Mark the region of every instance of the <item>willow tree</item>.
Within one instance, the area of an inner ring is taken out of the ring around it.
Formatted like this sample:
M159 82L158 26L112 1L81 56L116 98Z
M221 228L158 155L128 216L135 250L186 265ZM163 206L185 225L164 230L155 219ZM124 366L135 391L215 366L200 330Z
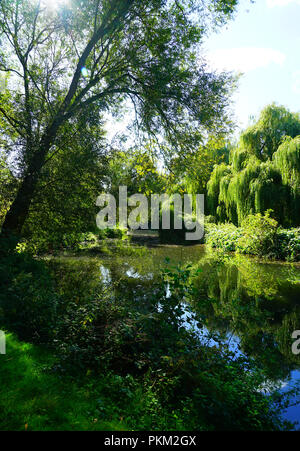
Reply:
M263 213L269 209L273 209L277 220L282 224L289 226L300 224L300 137L292 138L300 132L300 117L274 104L264 109L257 123L248 128L241 136L239 146L230 152L230 164L216 166L208 183L208 202L211 214L216 215L221 222L228 220L239 225L249 214Z
M222 25L233 13L239 0L76 0L49 2L45 0L0 0L0 71L10 75L6 88L0 94L0 122L6 123L1 132L13 137L11 148L19 162L20 187L5 219L2 230L6 233L20 234L25 220L43 167L56 148L66 122L71 123L77 115L91 105L96 105L100 115L108 111L118 114L123 103L131 100L135 113L135 122L141 132L167 140L174 149L183 146L191 148L197 144L206 129L224 131L228 125L227 109L232 80L229 75L210 72L199 57L199 47L205 34L214 26Z
M299 113L292 113L284 107L273 103L262 110L258 121L241 134L240 143L240 147L246 149L247 152L254 155L258 158L265 161L268 159L272 158L273 153L276 152L283 139L286 137L291 137L293 138L300 135L300 117Z
M230 144L224 137L215 135L208 137L203 145L200 145L196 151L182 155L175 155L170 151L165 160L165 166L168 174L169 184L168 191L173 193L175 192L195 194L206 194L206 188L212 172L215 165L228 160Z
M294 219L293 223L300 224L300 135L294 139L289 138L288 136L273 155L273 161L275 166L281 174L283 183L291 192L291 210L290 214Z

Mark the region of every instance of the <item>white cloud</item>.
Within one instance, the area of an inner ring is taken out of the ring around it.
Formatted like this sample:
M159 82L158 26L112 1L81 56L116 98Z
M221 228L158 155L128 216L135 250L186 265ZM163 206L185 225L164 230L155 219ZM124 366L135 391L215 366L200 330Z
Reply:
M262 67L266 67L273 63L281 65L285 62L286 56L282 52L269 48L244 47L246 48L219 49L208 54L208 64L217 70L244 72L248 72Z
M267 4L268 7L281 6L286 6L286 5L294 3L300 5L300 0L266 0Z

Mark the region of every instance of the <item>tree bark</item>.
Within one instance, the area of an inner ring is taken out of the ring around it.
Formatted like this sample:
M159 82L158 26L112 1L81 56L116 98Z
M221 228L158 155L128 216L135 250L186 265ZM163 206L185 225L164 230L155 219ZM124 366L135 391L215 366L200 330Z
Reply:
M23 180L15 198L9 210L6 215L2 228L2 235L19 237L21 234L23 226L28 216L30 207L37 185L41 171L45 163L46 156L54 141L61 122L63 121L57 121L53 123L50 129L41 140L39 148L34 153L30 162Z
M25 177L17 193L16 197L11 206L5 218L2 228L2 232L6 235L13 235L20 236L23 226L28 215L29 210L36 186L38 178L36 174L33 175L29 175Z

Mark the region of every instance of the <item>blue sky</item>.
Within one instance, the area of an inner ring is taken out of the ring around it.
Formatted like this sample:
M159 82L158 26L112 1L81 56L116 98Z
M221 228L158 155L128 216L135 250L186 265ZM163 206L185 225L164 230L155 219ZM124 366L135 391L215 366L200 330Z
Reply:
M274 102L284 105L294 112L300 111L300 0L258 0L252 5L249 0L241 0L237 13L234 19L216 34L210 36L205 43L206 54L211 65L216 69L243 72L237 92L234 97L234 109L238 125L243 129L248 125L250 115L257 116L259 112L265 105Z

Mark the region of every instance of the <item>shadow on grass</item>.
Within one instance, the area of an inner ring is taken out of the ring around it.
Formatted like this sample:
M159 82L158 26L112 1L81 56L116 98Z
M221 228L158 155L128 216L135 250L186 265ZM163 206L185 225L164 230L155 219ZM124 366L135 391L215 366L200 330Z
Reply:
M105 399L99 399L102 389L105 389L105 381L99 380L96 388L93 382L88 382L88 376L82 385L67 376L50 372L49 369L54 360L48 351L32 345L20 342L13 335L7 334L6 355L0 355L0 410L2 414L0 420L0 430L123 430L127 427L116 418L110 418L106 412L110 405L105 405Z

